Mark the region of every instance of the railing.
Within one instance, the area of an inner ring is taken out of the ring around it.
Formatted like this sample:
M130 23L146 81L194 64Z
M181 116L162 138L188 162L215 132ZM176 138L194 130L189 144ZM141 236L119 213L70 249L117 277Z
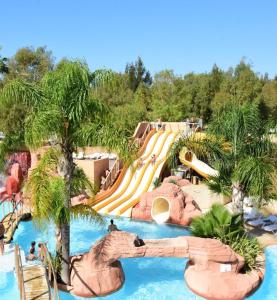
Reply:
M102 186L102 189L106 190L107 189L111 186L117 177L121 168L121 160L118 158L117 158L114 164L109 173L105 179L105 180Z
M6 226L5 227L5 233L7 233L11 226L17 226L18 222L18 216L23 213L23 204L21 200L20 200L16 203L15 199L15 195L14 194L11 200L11 201L13 208ZM15 215L15 223L13 219L13 218ZM5 200L3 201L8 201L6 200Z
M53 282L53 290L51 291L50 298L52 300L59 300L58 286L57 283L55 270L54 270L51 257L47 248L45 244L41 244L41 254L43 258L43 263L46 268L47 272L46 274L48 282ZM26 300L25 287L23 273L23 269L21 256L20 249L19 245L15 245L15 270L17 278L20 295L20 300ZM49 290L51 290L50 284L49 286Z
M0 200L0 209L2 213L1 215L0 213L1 217L0 220L6 216L7 214L11 213L13 209L12 204L10 200L4 199L6 200Z
M51 300L59 300L58 286L57 284L56 273L52 263L52 259L50 254L45 244L42 243L41 246L41 253L43 260L43 262L46 267L47 273L47 277L50 284L51 281L53 285L53 289L51 293Z
M113 184L117 177L121 168L122 164L120 159L118 157L106 178L101 187L103 190L107 190ZM146 128L141 138L136 138L133 142L133 144L136 143L139 149L142 146L148 134L151 130L151 124L149 123Z
M24 283L23 272L21 256L20 249L18 245L15 245L15 270L17 278L20 295L20 300L24 300L26 299Z
M138 144L139 148L142 146L148 134L151 130L151 124L149 123L146 128L141 138L138 139Z

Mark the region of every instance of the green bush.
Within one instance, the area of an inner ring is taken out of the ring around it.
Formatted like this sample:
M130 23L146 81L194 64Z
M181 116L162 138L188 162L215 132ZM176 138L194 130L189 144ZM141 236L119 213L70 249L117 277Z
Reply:
M243 224L239 215L234 215L229 212L223 205L214 204L209 212L204 215L194 219L191 224L190 228L193 235L198 237L209 238L214 238L219 240L223 243L230 246L235 252L242 256L245 260L245 269L248 270L254 268L256 262L256 258L261 251L260 247L258 243L257 239L248 237L244 229Z
M153 184L154 188L158 188L161 184L161 179L158 177L156 177L153 182Z
M173 179L170 179L169 182L170 183L177 185L177 181Z

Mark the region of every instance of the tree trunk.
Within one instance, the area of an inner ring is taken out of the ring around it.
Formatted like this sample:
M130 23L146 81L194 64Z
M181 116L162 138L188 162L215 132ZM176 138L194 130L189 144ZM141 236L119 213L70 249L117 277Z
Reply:
M70 285L70 219L68 222L60 225L61 233L61 249L59 250L59 254L61 258L61 278L65 284ZM71 198L70 194L71 188L71 178L74 167L72 155L72 152L66 148L62 149L63 156L60 162L59 175L63 177L65 182L66 192L67 196L64 205L65 209L69 211L71 204Z
M62 236L61 245L61 274L60 274L63 281L65 283L69 285L70 285L70 225L68 224L64 224L62 225L61 226L61 238Z
M62 249L62 245L61 241L62 241L61 231L61 227L60 225L56 225L55 233L56 239L56 251L57 253L61 253Z
M233 183L232 190L232 202L233 212L241 215L241 216L243 220L243 202L245 195L240 184L238 183Z

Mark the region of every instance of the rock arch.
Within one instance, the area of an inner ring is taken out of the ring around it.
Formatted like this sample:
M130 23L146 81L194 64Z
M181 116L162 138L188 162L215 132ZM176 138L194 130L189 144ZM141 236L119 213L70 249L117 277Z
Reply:
M189 288L197 294L207 299L220 300L241 300L255 288L259 285L260 279L258 272L254 271L247 274L241 274L240 271L244 264L243 258L237 254L229 247L214 239L205 239L187 236L181 236L176 238L156 239L144 240L145 245L140 247L134 247L135 234L122 231L114 231L101 239L86 253L79 257L72 258L71 284L73 288L71 292L76 295L84 297L103 296L111 293L121 288L124 282L124 274L119 258L146 257L180 257L189 258L187 266L185 270L185 279Z

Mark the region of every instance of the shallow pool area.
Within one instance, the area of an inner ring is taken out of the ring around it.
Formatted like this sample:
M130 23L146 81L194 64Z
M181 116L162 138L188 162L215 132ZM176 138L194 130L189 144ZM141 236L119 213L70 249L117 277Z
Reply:
M121 290L115 293L105 297L100 297L97 299L132 300L166 300L170 299L183 300L198 300L203 298L197 296L187 288L184 279L184 268L188 259L172 258L133 258L121 260L125 275L125 283ZM158 225L153 223L133 221L126 218L115 219L115 222L119 229L136 233L143 239L156 238L176 237L182 235L189 235L189 231L182 227L165 225ZM84 220L72 221L71 232L71 246L72 254L77 254L89 250L91 246L97 240L107 233L106 227L101 228ZM277 246L273 246L266 249L266 273L265 280L255 294L254 294L247 299L251 300L277 300ZM19 244L26 253L30 247L30 242L34 240L38 242L42 241L46 242L50 251L55 249L54 227L50 226L41 231L35 228L32 221L27 222L21 222L14 236L14 242ZM0 273L0 300L14 300L19 299L19 295L16 280L13 272L5 273ZM60 292L60 296L61 300L65 300L84 299L85 298L75 297L67 293Z

